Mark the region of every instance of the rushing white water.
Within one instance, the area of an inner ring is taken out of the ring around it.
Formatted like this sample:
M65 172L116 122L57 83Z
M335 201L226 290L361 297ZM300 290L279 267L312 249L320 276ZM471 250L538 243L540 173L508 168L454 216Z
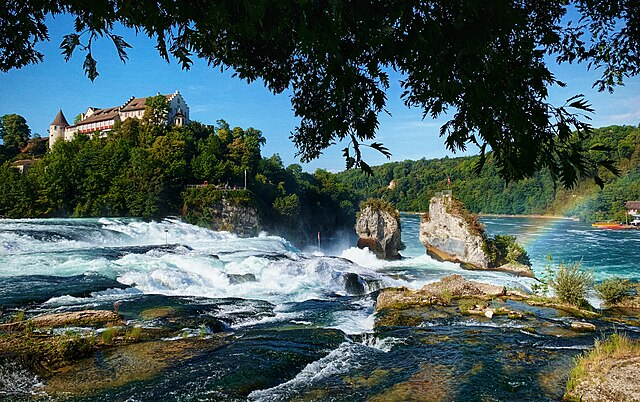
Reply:
M155 294L217 298L259 299L281 307L283 312L275 317L263 318L257 320L272 320L305 321L299 313L286 314L286 304L313 300L327 300L335 296L365 294L383 287L402 286L417 288L451 273L461 274L469 278L503 284L513 287L528 287L530 281L501 273L464 271L458 264L438 262L423 254L392 262L379 261L370 251L349 247L332 256L302 253L283 238L264 234L253 238L241 238L227 232L216 232L182 222L176 219L165 219L159 222L148 222L132 219L102 219L0 220L0 277L17 277L25 275L44 275L58 277L95 274L114 279L130 288L99 291L83 297L61 295L51 298L47 303L53 306L86 304L91 305L107 301L114 301L141 294ZM356 301L348 310L334 312L327 325L349 334L370 332L373 327L373 299Z

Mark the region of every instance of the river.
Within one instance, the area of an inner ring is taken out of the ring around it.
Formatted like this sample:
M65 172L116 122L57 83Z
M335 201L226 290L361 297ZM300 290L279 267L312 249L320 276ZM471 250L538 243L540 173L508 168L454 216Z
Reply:
M437 262L427 256L418 240L419 215L402 214L403 239L407 246L400 261L382 262L366 251L350 247L301 252L284 238L266 235L244 240L226 232L214 232L172 219L152 223L134 219L72 219L0 220L0 301L5 315L22 308L28 315L84 309L112 309L115 301L128 324L151 326L159 324L140 312L160 306L174 308L203 320L213 318L224 324L225 344L182 359L147 378L100 389L88 396L75 396L71 400L112 401L288 400L331 401L388 400L556 400L561 397L574 357L593 345L594 339L618 329L640 337L640 327L599 322L596 334L576 334L567 329L571 318L550 309L516 306L529 311L533 318L515 320L504 317L490 319L441 314L412 327L374 328L376 290L392 286L418 288L453 272L472 279L528 290L534 280L496 272L465 271L453 263ZM530 254L535 273L542 273L548 254L556 261L581 261L599 280L613 276L639 280L640 231L597 231L586 224L569 220L483 217L489 234L514 234ZM13 367L13 374L0 367L0 388L11 389L12 398L48 400L42 378ZM182 329L186 337L209 330L204 324ZM100 382L100 378L83 378L84 382Z

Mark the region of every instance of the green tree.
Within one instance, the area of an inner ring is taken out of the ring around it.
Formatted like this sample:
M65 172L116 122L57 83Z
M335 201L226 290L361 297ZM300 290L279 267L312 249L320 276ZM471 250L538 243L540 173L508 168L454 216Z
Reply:
M8 114L0 117L0 139L2 139L8 153L14 155L18 154L22 148L26 146L31 135L31 131L27 124L26 120L21 116L17 114Z
M552 178L572 187L581 175L597 175L587 148L582 145L591 130L579 114L592 111L586 100L571 97L566 105L556 106L548 101L549 88L566 85L556 79L549 64L581 62L602 73L594 84L600 90L611 90L625 78L640 73L639 34L640 9L634 0L607 2L576 0L561 2L539 2L470 0L465 2L402 0L362 3L354 2L303 2L292 0L258 0L245 4L213 0L202 3L196 10L174 0L164 1L139 0L133 8L126 3L102 2L100 7L90 0L49 2L43 1L11 2L2 4L0 28L0 70L5 71L41 61L43 57L35 45L49 38L46 16L68 13L75 17L74 32L65 36L60 47L68 61L78 48L85 56L83 67L91 80L99 76L92 46L97 38L109 37L123 62L127 59L128 43L113 31L120 23L154 39L159 54L166 59L173 55L183 68L189 68L195 55L213 67L232 67L239 78L252 82L259 79L275 94L290 90L293 109L300 122L292 137L304 162L319 156L324 149L342 139L349 143L344 152L348 166L369 167L362 163L362 146L366 144L385 153L387 149L372 141L378 126L378 115L386 110L391 69L401 78L402 99L407 106L420 107L426 116L437 117L448 111L448 120L440 129L450 150L466 149L471 144L479 146L483 156L492 149L497 173L508 181L533 176L540 168L548 168ZM476 166L483 166L484 156Z
M167 119L169 108L169 102L165 96L160 94L146 98L145 104L145 108L142 120L149 124L157 126L167 125Z

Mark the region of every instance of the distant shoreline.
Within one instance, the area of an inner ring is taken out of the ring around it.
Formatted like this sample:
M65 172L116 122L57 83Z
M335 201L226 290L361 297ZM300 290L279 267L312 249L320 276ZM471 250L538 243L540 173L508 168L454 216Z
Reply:
M520 215L510 214L477 214L481 217L505 217L524 218L528 218L551 219L575 220L576 218L554 215L527 214Z
M529 214L486 214L482 213L477 216L484 217L495 217L500 218L504 217L509 218L526 218L547 219L553 219L572 220L576 220L576 218L554 215ZM425 212L405 211L400 212L406 214L420 215Z

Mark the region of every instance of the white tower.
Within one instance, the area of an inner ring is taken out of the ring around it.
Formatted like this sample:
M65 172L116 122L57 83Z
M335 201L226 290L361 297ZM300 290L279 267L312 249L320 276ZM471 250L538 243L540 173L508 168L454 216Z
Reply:
M60 109L53 121L50 125L49 132L49 147L52 148L53 144L59 139L64 140L64 134L65 128L69 126L69 125L61 109Z

